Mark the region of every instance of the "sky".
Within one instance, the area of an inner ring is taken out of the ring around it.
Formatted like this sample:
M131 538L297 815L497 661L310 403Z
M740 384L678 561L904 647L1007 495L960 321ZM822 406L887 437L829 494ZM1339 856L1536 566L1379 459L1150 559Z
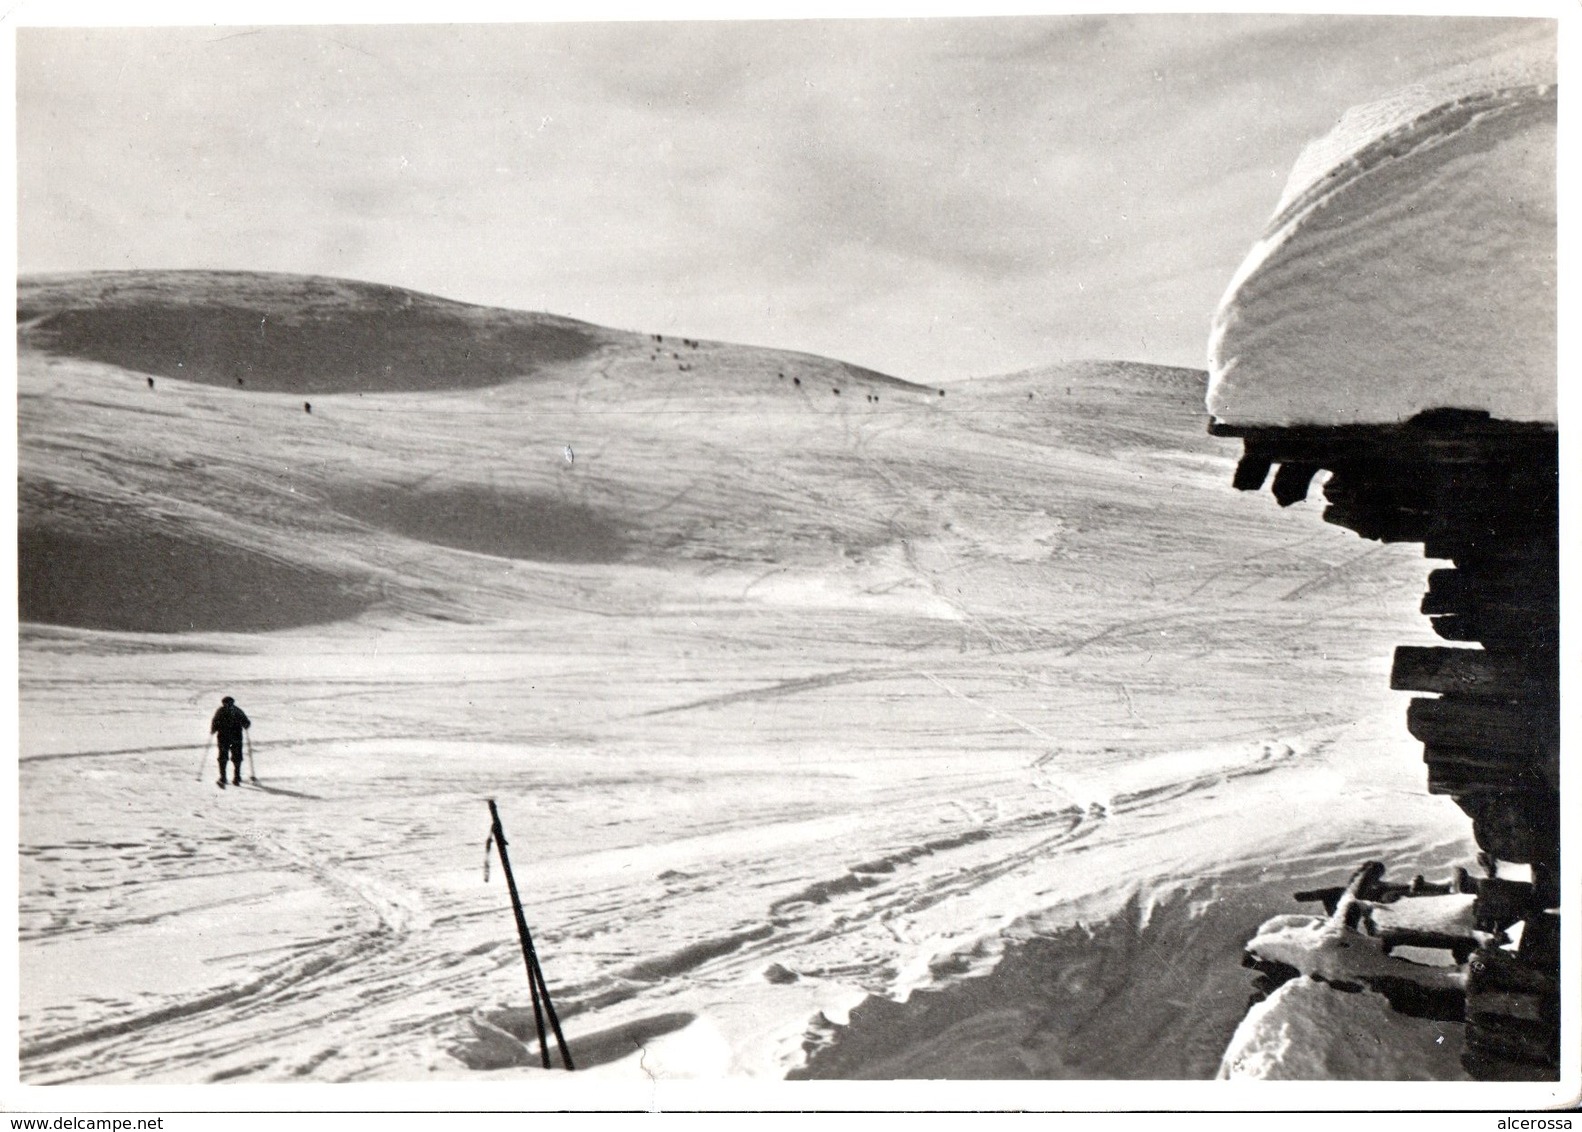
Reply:
M1076 16L480 24L92 27L21 27L16 34L17 267L22 274L93 269L200 268L310 273L377 281L471 302L558 313L620 328L811 351L918 381L945 382L1076 358L1116 358L1203 367L1211 315L1229 279L1272 212L1296 155L1349 107L1466 61L1556 34L1552 20L1491 18L1161 14Z

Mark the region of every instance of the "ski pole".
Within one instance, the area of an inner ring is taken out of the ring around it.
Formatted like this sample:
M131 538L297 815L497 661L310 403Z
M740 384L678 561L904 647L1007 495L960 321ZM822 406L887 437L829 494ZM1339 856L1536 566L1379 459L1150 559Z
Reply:
M536 954L506 850L506 839L495 801L489 798L488 803L492 820L492 833L506 879L524 956L534 1011L543 1067L551 1068L544 1024L544 1014L547 1013L565 1069L569 1071L575 1069Z
M536 980L539 993L542 996L564 1066L568 1072L575 1069L555 1010L550 999L549 990L535 951L529 978Z
M549 1069L551 1064L547 1041L544 1015L537 982L533 974L534 952L512 872L506 855L503 829L494 800L488 799L492 819L491 836L500 854L515 917L527 972L531 999L543 1068Z
M250 735L250 731L245 731L247 755L248 760L250 781L254 783L258 781L256 776L255 767L253 760L253 747Z
M197 775L197 781L201 783L204 772L204 766L207 760L209 752L208 742L206 739L201 748L200 762Z

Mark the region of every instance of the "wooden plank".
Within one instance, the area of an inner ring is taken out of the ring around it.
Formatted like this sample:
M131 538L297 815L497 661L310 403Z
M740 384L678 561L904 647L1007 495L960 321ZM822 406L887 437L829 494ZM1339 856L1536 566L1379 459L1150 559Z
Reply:
M1431 784L1436 781L1453 787L1450 793L1472 793L1481 791L1512 792L1531 792L1543 790L1547 786L1542 767L1536 759L1426 746L1423 759L1428 769Z
M1464 963L1479 944L1471 935L1465 935L1410 928L1386 928L1378 931L1377 935L1387 956L1397 947L1406 946L1445 950L1451 952L1456 963Z
M1485 1082L1508 1082L1555 1081L1559 1079L1558 1065L1537 1066L1492 1056L1484 1052L1468 1049L1460 1056L1461 1063L1473 1080Z
M1246 446L1246 453L1237 464L1233 479L1233 486L1236 490L1247 491L1255 491L1261 489L1267 478L1273 462L1268 455L1258 452L1250 442Z
M1475 599L1482 595L1490 595L1489 600L1499 604L1519 606L1550 602L1556 599L1559 591L1557 575L1532 572L1514 574L1504 573L1485 573L1467 568L1440 568L1429 572L1427 592L1438 600Z
M1558 1017L1557 1004L1538 994L1506 991L1492 991L1467 997L1467 1016L1472 1019L1485 1020L1502 1017L1531 1022L1549 1022Z
M1469 643L1482 643L1486 648L1507 650L1545 647L1557 637L1557 625L1540 620L1506 617L1496 610L1485 615L1453 614L1431 617L1431 625L1436 634L1447 640Z
M1430 485L1416 476L1385 476L1337 472L1325 483L1324 497L1336 505L1364 513L1374 512L1383 513L1405 512L1428 519L1432 517Z
M1495 573L1462 568L1433 570L1429 575L1427 591L1420 606L1424 614L1461 613L1490 617L1496 615L1529 622L1557 621L1559 589L1557 576L1540 570L1512 569Z
M1529 785L1507 769L1486 767L1473 764L1447 762L1437 759L1427 764L1429 794L1448 795L1461 798L1477 795L1502 795ZM1438 754L1442 752L1424 752Z
M1553 622L1558 619L1558 586L1535 585L1529 588L1490 584L1470 584L1458 577L1463 572L1454 570L1441 570L1430 573L1430 585L1421 602L1420 611L1425 614L1465 614L1486 619L1495 616L1528 623ZM1449 583L1438 579L1442 574L1458 579L1456 583Z
M1489 752L1466 748L1455 748L1429 744L1424 747L1423 761L1432 769L1445 775L1456 775L1487 782L1509 782L1511 790L1522 789L1524 784L1514 781L1535 770L1534 760L1527 755L1505 752Z
M1439 475L1441 469L1417 468L1389 477L1335 473L1325 485L1324 495L1330 502L1364 513L1371 511L1416 516L1437 531L1519 537L1525 543L1530 535L1555 526L1557 513L1553 506L1533 499L1529 487L1498 482L1497 477L1471 476L1446 479Z
M1289 506L1306 498L1312 480L1321 469L1317 463L1286 462L1281 464L1275 476L1272 486L1272 492L1281 507Z
M1507 1018L1497 1019L1491 1018L1477 1020L1466 1028L1465 1041L1467 1050L1474 1055L1490 1055L1506 1059L1553 1066L1558 1060L1559 1033L1557 1027Z
M1463 642L1478 643L1482 640L1478 626L1468 618L1458 615L1447 615L1431 618L1431 624L1434 632L1444 639Z
M1386 512L1370 509L1366 510L1343 504L1329 504L1322 514L1326 522L1349 529L1366 539L1388 543L1424 542L1427 530L1426 523L1418 513Z
M1425 542L1425 557L1450 560L1460 565L1475 565L1491 571L1519 572L1556 558L1558 553L1558 530L1546 527L1518 532L1507 532L1497 535L1486 531L1447 529L1433 533Z
M1326 914L1332 915L1340 900L1345 894L1347 890L1343 887L1336 886L1319 889L1298 891L1292 894L1295 901L1304 903L1311 902L1321 902L1325 908Z
M1549 424L1496 421L1470 413L1460 420L1415 421L1390 425L1290 426L1234 426L1211 420L1208 431L1214 435L1240 438L1279 459L1306 460L1332 467L1339 462L1361 462L1400 466L1418 463L1469 465L1510 464L1555 467L1558 462L1556 428Z
M1410 646L1400 646L1395 651L1390 683L1391 689L1491 697L1514 696L1530 677L1529 661L1525 658L1489 653L1480 649Z
M1428 745L1488 755L1502 754L1532 759L1538 755L1540 747L1540 730L1530 712L1524 708L1485 700L1470 700L1446 697L1439 699L1416 698L1408 705L1407 728L1413 736Z

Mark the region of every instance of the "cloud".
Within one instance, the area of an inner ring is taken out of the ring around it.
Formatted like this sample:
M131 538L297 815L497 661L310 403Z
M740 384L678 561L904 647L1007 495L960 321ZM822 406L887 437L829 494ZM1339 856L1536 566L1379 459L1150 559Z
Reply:
M1352 104L1503 44L1555 34L1549 21L1253 16L1102 16L926 20L267 28L23 29L17 34L19 257L23 270L134 266L232 267L348 274L479 302L538 307L617 325L819 350L920 379L1033 365L1073 352L1197 363L1223 284L1270 213L1295 154Z

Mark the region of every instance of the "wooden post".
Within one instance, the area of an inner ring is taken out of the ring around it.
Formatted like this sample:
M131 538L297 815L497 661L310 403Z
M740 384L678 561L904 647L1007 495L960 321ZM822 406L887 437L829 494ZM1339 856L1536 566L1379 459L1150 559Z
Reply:
M574 1070L573 1064L536 955L506 849L507 842L495 801L489 798L488 803L492 821L492 833L506 879L526 966L543 1066L546 1070L551 1067L546 1036L544 1014L548 1014L565 1069Z

